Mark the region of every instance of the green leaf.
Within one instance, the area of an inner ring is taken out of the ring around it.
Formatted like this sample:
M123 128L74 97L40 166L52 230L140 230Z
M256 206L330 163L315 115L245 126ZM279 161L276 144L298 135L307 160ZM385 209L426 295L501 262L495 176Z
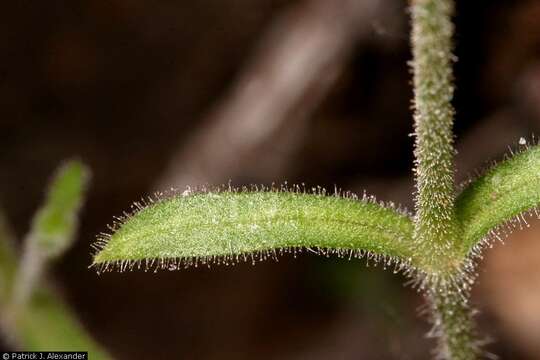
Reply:
M456 207L457 215L463 226L463 250L465 255L484 239L491 235L498 237L499 227L517 218L518 227L525 221L521 214L537 209L540 204L540 146L534 146L502 162L491 169L484 175L472 182L458 197Z
M26 237L24 243L24 248L14 287L13 302L21 306L27 301L33 289L48 261L64 252L72 242L78 225L78 211L82 204L89 176L89 172L83 164L77 161L69 161L61 167L52 181L43 206L35 215L30 232Z
M76 230L78 222L77 215L79 209L82 203L89 178L89 171L81 162L75 161L70 161L60 168L57 174L51 183L44 206L39 210L34 219L32 229L29 238L36 242L37 246L51 257L60 255L70 245Z
M304 248L327 250L346 256L357 256L366 251L411 263L411 243L413 225L408 215L382 206L367 198L361 201L356 198L282 191L262 191L248 192L222 191L192 194L163 199L144 207L136 204L140 211L124 220L112 235L102 237L96 246L102 249L95 255L93 265L98 265L98 270L109 270L116 267L122 270L146 260L156 260L161 267L216 262L234 262L250 258L254 260L275 256L276 252L295 250Z
M34 293L25 310L25 312L18 315L15 321L15 329L9 333L16 336L16 342L20 344L20 348L26 351L50 351L51 349L59 351L89 351L89 358L96 360L110 360L111 358L95 341L91 339L77 319L76 315L70 310L52 290L41 285Z
M44 351L48 350L69 351L88 351L91 359L98 360L110 360L111 358L86 332L79 322L73 312L69 309L55 292L41 282L33 292L23 311L15 314L13 307L10 303L12 289L18 263L10 238L9 232L0 212L0 286L0 324L3 334L7 334L10 340L14 342L16 346L25 351Z

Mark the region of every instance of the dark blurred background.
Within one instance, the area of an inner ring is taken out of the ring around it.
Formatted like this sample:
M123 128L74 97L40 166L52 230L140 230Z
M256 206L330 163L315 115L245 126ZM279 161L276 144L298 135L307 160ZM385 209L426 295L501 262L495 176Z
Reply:
M235 184L305 183L369 193L412 209L412 133L410 73L406 63L410 58L406 2L389 0L214 0L149 2L126 0L94 1L21 1L2 2L0 14L0 202L20 238L28 230L30 219L42 199L48 178L63 159L79 157L92 167L93 177L77 243L51 271L67 302L76 309L87 329L119 359L428 359L432 342L424 336L429 327L417 313L423 299L413 290L402 285L403 277L366 266L364 260L327 259L309 255L256 265L241 264L232 268L192 269L175 272L107 274L99 276L88 268L94 236L134 201L157 190L201 184ZM456 133L458 178L461 182L517 146L518 138L540 133L540 2L536 1L457 1L456 30ZM482 329L495 339L488 349L507 359L540 359L540 223L487 252L474 296Z

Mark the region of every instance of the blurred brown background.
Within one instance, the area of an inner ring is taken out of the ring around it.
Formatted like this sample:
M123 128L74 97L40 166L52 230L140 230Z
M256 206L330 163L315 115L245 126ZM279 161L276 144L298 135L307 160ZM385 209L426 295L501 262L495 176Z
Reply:
M410 75L406 63L410 58L406 2L388 0L213 0L148 2L123 0L38 2L23 0L2 3L0 14L0 203L19 236L24 234L41 199L48 179L61 160L76 156L88 163L94 174L77 244L51 271L67 300L78 312L89 331L119 359L428 359L431 342L423 337L429 328L416 312L423 300L412 290L401 285L402 277L364 266L365 261L347 261L304 256L256 265L241 264L233 268L194 269L176 272L109 274L99 276L87 268L91 258L90 245L97 233L137 199L158 189L230 182L237 185L288 181L367 192L412 208L412 138ZM516 145L518 139L540 133L540 1L457 1L456 48L458 177L462 181ZM488 347L505 359L540 359L540 223L486 253L474 299L480 310L481 327L496 340Z

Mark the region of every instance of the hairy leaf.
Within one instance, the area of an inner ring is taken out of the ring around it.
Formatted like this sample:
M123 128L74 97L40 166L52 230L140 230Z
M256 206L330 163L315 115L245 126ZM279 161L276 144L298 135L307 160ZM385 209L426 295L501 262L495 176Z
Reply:
M491 234L498 237L497 228L528 211L535 210L540 204L540 146L534 146L504 161L470 184L458 197L456 210L464 231L464 252L468 252L485 238ZM517 218L519 223L525 221L524 218Z
M217 261L235 261L246 259L246 255L254 253L256 258L274 255L274 250L305 248L337 250L343 255L349 250L351 256L359 255L360 250L404 260L411 258L412 224L409 216L393 209L384 207L367 198L361 201L352 198L282 191L245 192L223 191L219 192L198 193L164 199L142 208L135 214L126 218L113 234L101 239L97 246L103 248L94 256L94 265L100 265L99 269L106 269L111 264L124 267L145 259L181 259L184 264Z

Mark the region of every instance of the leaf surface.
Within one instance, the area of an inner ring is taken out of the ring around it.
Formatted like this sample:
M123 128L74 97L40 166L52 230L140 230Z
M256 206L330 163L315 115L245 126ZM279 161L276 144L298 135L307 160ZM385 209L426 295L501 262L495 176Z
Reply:
M226 258L236 260L247 254L266 254L275 250L300 248L333 249L345 252L365 251L406 260L411 257L412 223L408 215L367 200L293 192L264 191L260 192L245 192L223 191L180 196L161 200L146 207L124 220L115 232L97 245L103 248L94 256L94 265L118 264L127 261L131 262L147 259L190 259L203 262Z
M540 146L537 145L517 154L511 158L502 162L471 183L458 197L456 205L457 215L463 227L463 250L468 253L475 245L479 243L491 233L497 235L497 228L513 220L524 213L536 210L540 205ZM518 221L518 226L525 219L520 217Z

